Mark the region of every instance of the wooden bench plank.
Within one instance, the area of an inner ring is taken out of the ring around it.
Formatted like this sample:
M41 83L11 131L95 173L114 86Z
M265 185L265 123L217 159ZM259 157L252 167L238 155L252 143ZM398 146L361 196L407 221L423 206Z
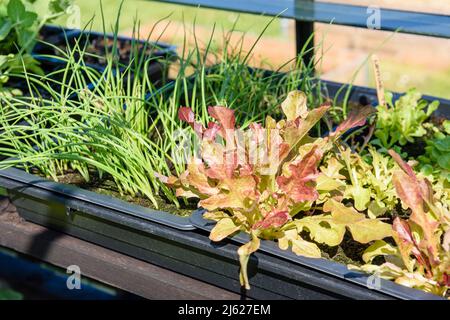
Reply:
M25 221L19 217L14 207L7 199L3 197L0 201L0 245L28 255L59 267L66 268L71 265L79 266L83 275L107 284L149 299L240 299L239 295L136 259L87 242Z

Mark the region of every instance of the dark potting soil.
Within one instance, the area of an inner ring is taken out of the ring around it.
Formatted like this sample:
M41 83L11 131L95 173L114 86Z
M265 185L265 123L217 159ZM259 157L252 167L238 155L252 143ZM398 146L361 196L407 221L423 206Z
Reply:
M46 99L52 98L50 92L44 88L38 85L35 85L32 83L29 85L26 80L22 78L16 80L15 81L13 77L11 80L15 82L11 85L11 87L20 91L19 96L21 96L32 97L30 96Z
M416 158L425 153L425 148L427 145L427 140L433 139L434 134L431 130L427 130L427 135L420 137L415 137L413 142L409 142L402 146L401 147L402 151L407 153L410 158ZM428 122L433 124L435 126L442 132L444 132L443 123L448 118L435 116L434 115L430 117Z
M29 81L23 77L19 77L11 76L8 82L8 86L12 88L20 90L22 96L31 96L31 95L47 99L51 98L51 93L45 88L38 84L34 83L33 78L42 82L47 86L51 87L53 90L58 91L61 86L58 82L62 82L64 70L59 66L53 64L49 61L40 59L38 59L39 65L43 72L44 76L33 74L28 75Z
M183 201L183 199L179 199L180 204L180 208L178 208L162 195L154 195L158 205L157 209L150 200L142 195L130 196L132 195L121 194L113 180L109 177L104 177L103 179L99 179L95 174L96 173L91 174L91 181L86 182L78 172L68 171L67 173L58 177L58 182L68 184L75 185L83 189L97 193L114 197L133 204L156 210L168 212L180 216L189 216L192 212L192 211L197 209L197 203L194 201Z
M364 263L362 259L363 252L371 245L369 244L362 244L357 242L353 240L351 234L347 231L341 244L337 246L333 247L327 246L323 244L318 244L319 248L320 248L322 253L322 257L333 261L347 265L351 264L359 266L363 265Z
M67 43L60 44L59 47L64 53L72 49L77 45L81 51L85 49L85 54L83 58L85 63L93 65L106 66L107 62L106 55L112 53L114 46L114 39L109 37L105 41L105 37L101 35L91 35L87 36L82 36L68 39ZM116 51L114 55L116 61L127 66L131 59L138 55L139 58L143 57L149 57L155 51L155 47L148 43L144 51L145 44L137 41L117 39L116 46ZM52 54L57 55L62 53L54 49Z
M58 27L42 27L37 36L38 40L48 43L52 43L58 40L58 35L62 34L63 33L63 29Z
M361 259L364 252L372 243L363 244L353 240L351 233L347 230L344 236L344 238L340 245L333 247L331 247L325 244L317 244L321 251L322 257L336 262L348 265L351 264L358 266L362 266L366 263ZM399 202L394 209L377 218L384 220L382 221L386 223L392 224L395 218L399 217L403 219L408 219L412 211L403 209ZM379 265L383 264L385 261L384 257L380 256L374 259L373 263ZM394 246L397 246L393 238L385 238L384 241ZM312 241L307 232L302 232L301 236L306 240L314 242ZM348 203L354 206L353 202L349 199Z
M362 255L366 249L371 245L369 244L362 244L354 241L349 231L346 231L343 241L337 246L331 247L327 245L314 242L310 237L309 233L305 231L301 231L300 235L304 240L312 242L317 244L317 245L321 251L322 257L323 258L346 265L350 264L360 266L364 264L364 262L362 259Z
M426 140L420 137L421 138L415 138L413 143L408 143L401 147L402 151L403 151L407 153L409 157L417 158L419 156L424 154L425 152L425 147L427 146L426 141Z

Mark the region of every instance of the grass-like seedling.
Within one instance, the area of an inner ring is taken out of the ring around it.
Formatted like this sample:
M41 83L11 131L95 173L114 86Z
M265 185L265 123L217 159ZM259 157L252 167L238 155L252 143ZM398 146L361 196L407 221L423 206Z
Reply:
M0 135L0 153L11 158L1 164L2 168L19 165L28 170L36 170L41 174L54 180L67 181L64 177L67 173L77 172L87 184L99 179L113 180L118 193L148 198L156 209L161 206L161 197L167 202L181 206L172 191L156 178L156 172L167 175L182 173L185 164L176 162L173 156L180 147L179 133L190 129L180 123L177 117L179 106L188 106L195 110L205 124L210 120L206 108L211 105L225 105L236 110L238 124L243 127L256 120L265 119L266 115L272 114L289 88L312 86L312 65L305 66L300 56L293 72L287 74L271 73L249 68L247 64L251 53L229 47L229 33L224 36L219 64L206 64L206 57L210 57L211 38L204 52L198 45L178 58L179 74L173 81L158 88L151 82L146 71L153 58L142 55L143 50L134 50L129 65L119 65L113 54L115 46L104 58L106 62L105 70L101 73L87 66L84 61L86 47L78 44L64 52L59 52L57 57L66 63L66 67L52 74L42 77L24 72L23 76L30 88L30 97L13 97L2 99L3 110L0 119L3 129ZM47 92L46 98L32 93L38 88ZM118 29L118 22L114 27L115 35ZM88 89L88 82L96 85Z
M252 51L268 26L266 26L249 51L243 51L244 33L235 46L230 40L235 30L224 33L219 49L213 49L217 44L213 42L215 28L204 46L200 47L197 37L193 48L182 48L183 55L177 59L178 74L172 82L156 87L150 80L146 71L155 58L146 56L134 40L131 58L127 65L120 64L114 55L117 47L117 35L111 50L105 47L106 66L102 73L85 65L86 42L77 42L65 52L53 45L58 52L58 58L66 63L66 67L44 77L26 73L22 75L30 88L30 97L4 99L3 105L7 107L0 119L4 128L0 138L1 152L6 156L16 158L2 163L3 167L21 164L27 169L33 168L51 179L58 180L68 172L75 171L87 182L99 179L111 179L119 193L148 198L156 209L161 206L160 196L179 207L180 203L171 190L157 179L155 173L177 175L185 170L184 162L177 161L176 157L180 147L180 133L192 130L178 121L178 110L181 106L190 107L205 126L211 121L207 111L209 106L223 105L235 111L237 126L244 128L256 121L263 123L268 115L276 119L281 117L279 105L291 90L300 89L307 94L308 106L317 106L323 102L321 84L313 72L320 58L304 64L303 56L309 53L306 45L292 65L290 72L285 73L268 71L249 67ZM120 11L112 33L118 35ZM32 93L43 90L49 93L44 97ZM322 135L321 126L317 125L316 135ZM89 90L88 83L95 84Z

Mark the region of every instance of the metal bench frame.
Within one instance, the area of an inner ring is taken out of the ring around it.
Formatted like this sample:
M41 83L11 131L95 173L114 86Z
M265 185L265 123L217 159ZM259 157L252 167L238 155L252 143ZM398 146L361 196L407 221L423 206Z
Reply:
M194 6L230 11L292 19L296 21L296 47L299 54L304 46L309 54L304 56L305 62L309 62L313 54L313 50L308 50L313 47L314 41L307 42L313 35L315 22L385 31L395 31L401 33L412 34L450 39L450 15L446 15L371 7L336 3L320 2L312 0L150 0L174 4ZM374 10L378 10L380 24L374 28L368 21Z

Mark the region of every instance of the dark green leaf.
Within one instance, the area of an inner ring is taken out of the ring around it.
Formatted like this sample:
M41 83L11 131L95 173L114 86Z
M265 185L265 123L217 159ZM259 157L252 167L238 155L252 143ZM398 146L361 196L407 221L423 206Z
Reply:
M11 20L7 19L3 19L0 23L0 41L3 41L9 34L12 28L12 24Z
M68 7L72 4L72 0L52 0L49 4L49 10L53 13L58 13L65 12Z
M450 152L450 136L448 136L444 139L441 139L434 142L434 144L435 148L443 152Z
M25 7L21 1L19 0L10 0L7 7L7 12L10 19L15 23L20 23L24 14L25 14Z
M31 27L38 17L36 13L32 12L25 12L22 17L21 24L23 28L27 28Z
M0 300L21 300L23 299L23 295L20 293L11 289L0 289Z
M438 164L444 169L450 171L450 153L448 153L441 155L437 160Z
M35 34L33 31L27 30L21 30L21 31L18 35L18 41L21 47L25 47L27 52L30 53L30 52L34 46L35 40Z

